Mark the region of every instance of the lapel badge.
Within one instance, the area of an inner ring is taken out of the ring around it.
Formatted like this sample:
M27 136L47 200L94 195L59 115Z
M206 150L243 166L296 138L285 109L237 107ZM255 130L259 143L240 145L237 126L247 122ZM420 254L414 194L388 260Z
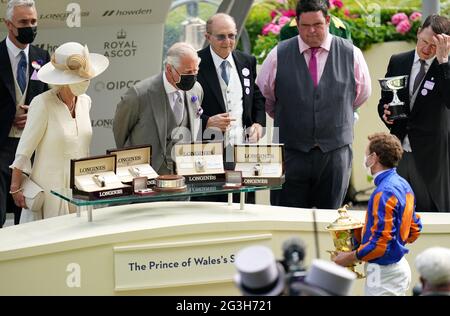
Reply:
M243 68L242 71L243 76L248 77L250 73L249 69L247 68Z
M428 94L428 90L426 89L422 89L421 92L422 96L426 96Z

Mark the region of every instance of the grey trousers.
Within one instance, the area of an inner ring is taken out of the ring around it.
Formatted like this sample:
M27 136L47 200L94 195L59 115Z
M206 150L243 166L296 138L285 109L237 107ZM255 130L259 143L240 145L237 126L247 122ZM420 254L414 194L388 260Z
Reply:
M351 172L352 156L352 150L350 144L332 151L324 153L320 149L316 147L305 153L301 151L286 149L285 154L285 159L286 181L281 191L271 191L271 201L272 205L305 208L336 209L342 206L348 186Z

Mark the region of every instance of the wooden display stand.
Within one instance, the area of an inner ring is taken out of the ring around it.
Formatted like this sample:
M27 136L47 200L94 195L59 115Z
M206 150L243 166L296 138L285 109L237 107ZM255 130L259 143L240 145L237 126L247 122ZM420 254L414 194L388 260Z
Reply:
M262 186L270 185L269 186L281 185L285 182L284 157L284 145L280 144L260 145L244 144L246 145L235 145L234 149L235 161L236 162L235 171L242 171L243 185Z
M179 175L185 176L187 184L194 183L207 183L224 182L224 173L225 175L223 160L223 144L218 142L211 143L201 143L181 144L177 144L174 146L176 173Z
M155 180L158 176L158 175L151 165L151 145L146 145L144 146L137 146L120 149L111 149L107 150L107 154L114 154L117 158L116 162L117 168L116 172L120 179L125 184L132 184L133 179L139 177L148 177L147 187L153 187L155 184Z
M116 173L116 155L106 155L80 159L72 159L71 162L70 185L74 195L92 200L123 196L132 194L132 187L122 183Z

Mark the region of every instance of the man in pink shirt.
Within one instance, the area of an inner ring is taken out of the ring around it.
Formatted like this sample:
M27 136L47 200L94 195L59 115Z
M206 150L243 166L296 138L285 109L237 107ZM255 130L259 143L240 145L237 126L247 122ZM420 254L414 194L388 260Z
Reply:
M309 208L314 207L326 209L331 208L335 209L341 206L348 186L352 162L353 120L353 111L367 100L371 92L371 82L368 68L361 51L346 40L332 35L328 32L330 20L326 0L301 0L297 5L296 14L299 36L281 42L269 54L262 66L257 83L266 99L266 111L274 120L274 125L278 130L279 139L274 140L285 144L286 182L281 191L272 191L271 201L273 205Z

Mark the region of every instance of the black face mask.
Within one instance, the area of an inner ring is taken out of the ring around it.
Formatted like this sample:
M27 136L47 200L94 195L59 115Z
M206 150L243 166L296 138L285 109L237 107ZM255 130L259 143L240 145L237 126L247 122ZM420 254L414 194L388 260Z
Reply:
M197 75L191 74L182 74L184 75L179 74L177 70L173 67L177 73L180 77L179 83L178 81L176 84L176 85L180 90L187 91L191 90L195 84L197 80Z
M16 38L20 43L25 44L29 44L33 42L36 36L37 32L37 27L35 26L33 27L27 27L17 28L18 32L18 34L16 37Z
M192 89L195 84L197 80L197 76L195 75L180 75L180 81L177 83L176 84L178 88L184 91L188 91Z

